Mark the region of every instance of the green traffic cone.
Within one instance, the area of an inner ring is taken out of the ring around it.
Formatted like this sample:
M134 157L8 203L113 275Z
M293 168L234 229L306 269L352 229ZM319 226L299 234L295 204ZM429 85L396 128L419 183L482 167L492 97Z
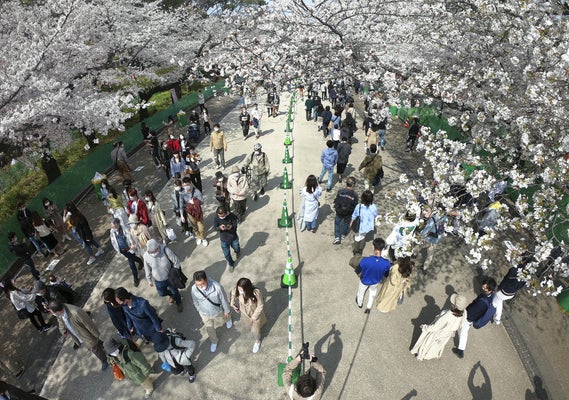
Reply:
M292 258L288 256L287 261L285 268L285 273L282 275L281 280L281 286L282 288L289 287L297 287L297 277L294 272L292 260Z
M292 186L290 181L289 180L288 174L286 166L285 165L284 171L282 183L281 182L280 188L285 189L290 189Z
M288 216L288 212L286 200L283 200L283 205L281 217L278 221L278 226L279 228L292 227L292 218Z
M567 289L563 291L557 296L557 301L559 306L564 313L568 315L569 315L569 289Z
M285 146L288 146L292 144L292 140L291 140L289 132L287 131L285 136L284 143Z
M290 156L288 148L288 145L285 145L285 154L283 160L282 159L283 164L288 164L292 163L292 158ZM285 171L286 173L286 170Z

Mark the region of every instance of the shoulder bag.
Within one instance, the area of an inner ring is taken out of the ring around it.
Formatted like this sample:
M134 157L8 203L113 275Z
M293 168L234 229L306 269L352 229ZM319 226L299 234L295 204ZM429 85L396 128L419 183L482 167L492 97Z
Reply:
M351 229L354 233L358 234L359 232L361 220L360 211L361 213L361 204L359 205L358 216L352 221L351 225Z

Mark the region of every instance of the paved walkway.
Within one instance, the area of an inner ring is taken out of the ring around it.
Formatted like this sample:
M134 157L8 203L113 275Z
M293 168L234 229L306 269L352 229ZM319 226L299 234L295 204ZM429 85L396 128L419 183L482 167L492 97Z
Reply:
M333 218L332 201L340 184L335 182L333 190L322 197L318 233L300 232L293 228L290 233L294 265L299 275L299 288L294 290L293 327L294 348L299 350L303 341L308 341L327 370L325 399L409 399L415 397L423 399L528 399L534 388L504 327L492 325L471 333L465 358L460 360L450 352L450 342L441 360L419 362L407 351L418 336L420 324L427 323L447 304L448 295L455 291L474 299L478 289L478 275L462 259L463 243L448 238L441 247L435 268L426 275L415 275L410 294L397 310L389 314L381 314L374 309L368 316L353 304L358 280L347 262L351 254L349 243L332 246ZM122 285L147 298L157 309L168 327L175 327L199 343L194 357L198 376L194 385L182 378L157 373L155 398L246 399L280 399L281 389L277 385L277 365L287 357L287 293L279 286L286 260L285 231L276 227L281 213L284 190L278 189L283 171L285 111L283 107L280 117L263 119L264 135L260 140L271 161L272 170L268 193L256 202L249 200L248 216L239 229L243 255L234 273L226 272L217 234L211 231L213 211L217 205L210 187L215 172L206 143L201 146L209 247L196 247L195 241L180 239L170 247L183 259L183 269L189 277L195 270L204 269L229 290L242 275L248 277L266 293L266 310L269 322L265 328L263 346L258 354L250 353L253 342L238 320L232 330L220 329L218 351L211 355L207 338L201 330L201 321L191 303L189 289L182 291L185 310L180 314L143 281L139 288L133 289L126 259L115 256L107 240L107 216L90 219L99 237L105 239L107 254L94 267L86 267L83 253L72 249L56 271L78 285L88 298L84 307L90 310L105 336L113 335L113 330L99 296L105 287ZM98 361L84 349L74 351L69 340L63 344L56 331L40 338L31 337L29 323L16 323L14 315L9 322L30 340L16 342L14 352L25 359L28 370L19 385L45 382L41 394L51 399L128 399L142 397L143 391L128 382L115 382L110 372L100 373ZM321 169L319 158L324 143L313 122L305 122L303 106L299 104L295 124L292 170L293 189L287 191L290 213L299 208L298 191L310 173L317 175ZM375 195L381 213L401 210L405 207L393 197L400 173L416 170L419 162L417 154L404 154L404 131L396 126L388 132L388 149L383 153L386 175L382 190ZM154 170L148 154L140 151L134 158L133 165L144 165L143 171L135 176L140 190L149 187L160 193L159 200L171 220L169 201L170 186L164 187L164 177ZM228 170L251 152L255 139L243 141L237 121L238 108L234 106L221 123L229 137ZM349 168L352 174L363 157L363 143L354 146ZM57 350L38 358L26 349L41 348L40 339ZM92 196L79 206L84 211L103 206ZM385 225L378 229L378 235L387 236L392 226ZM149 345L143 349L151 361L157 360ZM221 99L214 99L209 108L213 110ZM289 98L283 94L281 103L287 106ZM360 129L355 137L364 136Z

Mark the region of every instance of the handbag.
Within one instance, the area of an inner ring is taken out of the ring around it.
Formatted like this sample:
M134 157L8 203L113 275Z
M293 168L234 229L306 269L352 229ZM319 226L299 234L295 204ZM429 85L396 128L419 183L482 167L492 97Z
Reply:
M168 279L171 284L177 289L183 289L186 287L186 283L188 280L187 276L185 275L181 269L182 268L176 268L172 266L169 271L168 274Z
M175 241L177 238L177 236L173 228L169 227L167 228L166 229L166 234L169 240L171 241Z
M398 296L397 304L399 305L403 304L404 300L404 293L401 293L399 297Z
M115 380L120 381L124 380L125 376L123 372L117 364L113 364L113 375L115 379Z
M359 232L361 220L361 218L359 214L361 210L361 204L359 205L358 216L352 221L351 225L351 229L354 233L358 234Z
M18 318L24 320L24 319L28 319L30 314L26 308L22 308L24 309L17 310L17 314Z

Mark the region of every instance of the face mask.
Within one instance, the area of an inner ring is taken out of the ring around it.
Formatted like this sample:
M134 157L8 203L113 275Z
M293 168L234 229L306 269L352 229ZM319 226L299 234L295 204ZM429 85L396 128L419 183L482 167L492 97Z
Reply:
M149 197L145 197L145 201L148 202L152 201L151 200Z
M116 357L118 356L120 352L119 353L119 349L116 350L109 354L112 356Z
M220 178L219 177L218 182L223 182L224 178Z
M69 217L72 215L71 212L67 212L66 216Z
M132 202L133 201L136 199L134 196L129 196L129 198Z
M214 131L217 131L215 132L219 131L219 128L215 127L217 128L214 128Z
M260 150L256 150L255 153L255 154L260 155L261 151Z
M175 190L178 191L182 190L181 189L181 187L179 186L175 186Z
M238 288L238 291L239 295L244 295L244 290L240 288Z
M159 252L155 253L149 253L151 257L155 257L154 258L158 257L159 253Z
M44 206L47 207L51 204L49 203L44 203ZM103 187L104 187L104 186L103 185Z
M102 188L106 188L107 186L104 184L101 185Z
M185 186L184 189L185 191L190 192L192 189L192 187L190 186Z
M224 220L226 217L226 215L219 215L218 213L218 217L222 220Z

